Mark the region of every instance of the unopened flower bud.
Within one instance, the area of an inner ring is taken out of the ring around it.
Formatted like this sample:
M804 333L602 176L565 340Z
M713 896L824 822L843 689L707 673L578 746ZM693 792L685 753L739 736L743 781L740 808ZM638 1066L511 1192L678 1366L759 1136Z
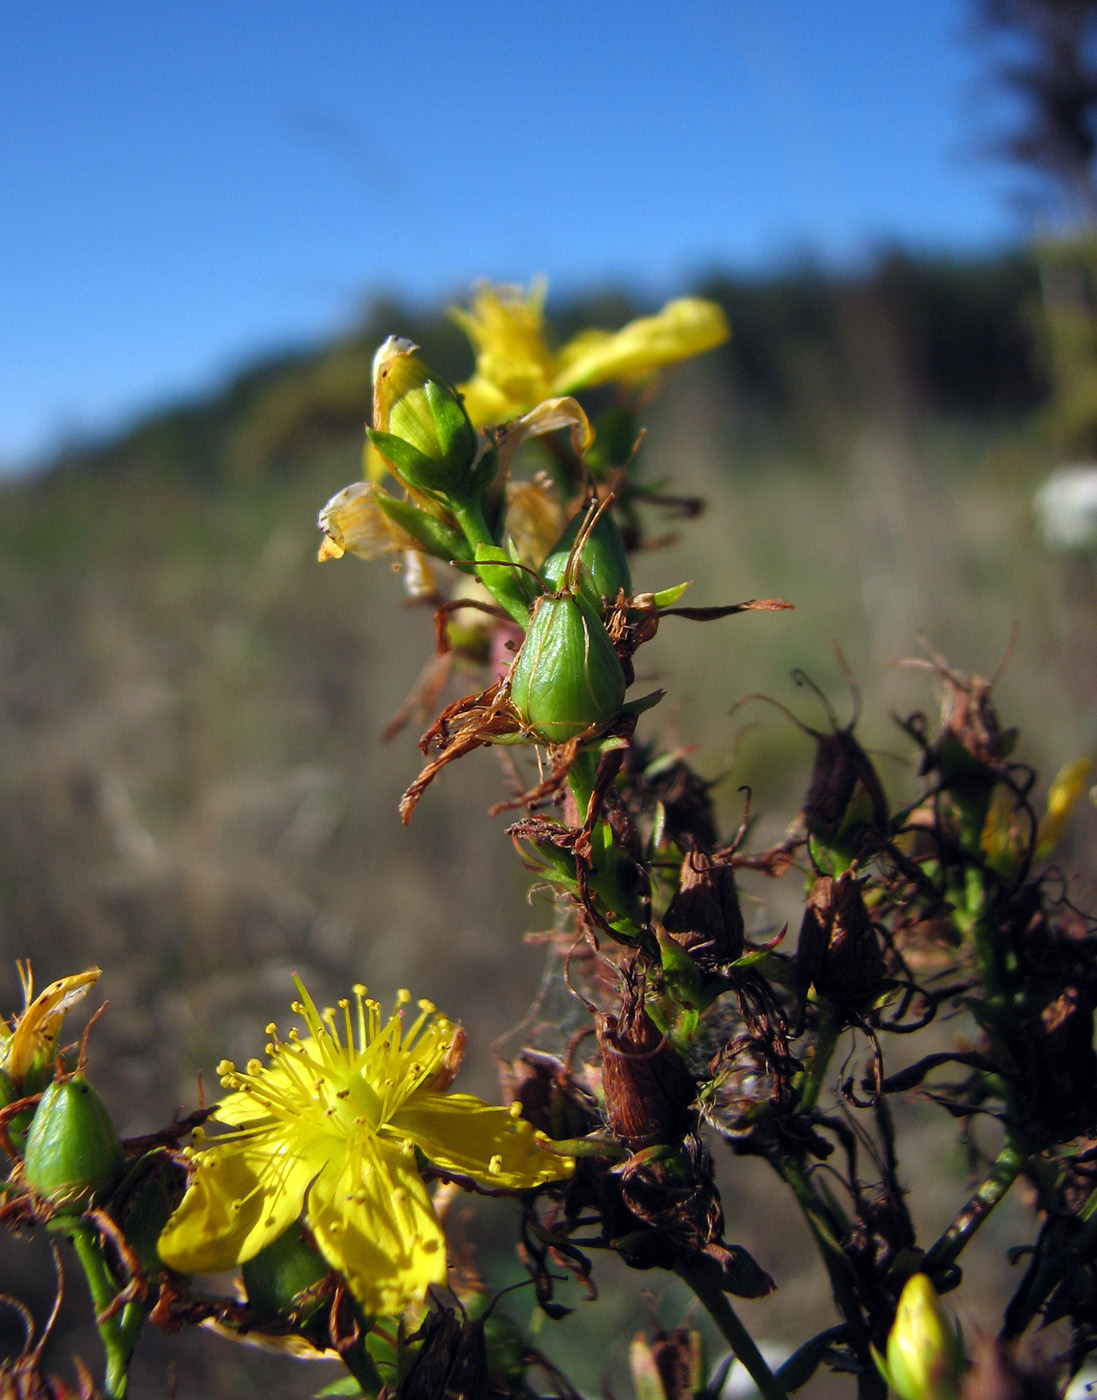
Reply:
M322 1299L315 1295L303 1296L331 1271L327 1262L304 1236L300 1224L295 1224L242 1265L243 1282L249 1305L263 1315L274 1317L292 1315L299 1321L304 1321L316 1311Z
M887 1345L887 1368L891 1389L903 1400L957 1400L966 1364L956 1331L948 1319L932 1283L925 1274L915 1274L906 1284L900 1297Z
M459 397L445 382L435 377L414 353L417 348L410 341L389 337L374 358L374 402L373 427L367 430L372 443L392 465L397 475L410 487L444 495L467 496L473 488L473 466L478 446L477 436Z
M575 542L587 523L587 512L581 510L574 516L541 566L540 572L549 590L559 591L567 581L570 569L576 567L579 592L600 615L605 601L614 602L622 588L627 596L632 593L632 582L625 546L620 530L608 509L603 509L586 536L574 567L572 561Z
M537 601L524 642L510 672L510 698L523 725L545 743L562 744L612 720L623 704L626 687L622 664L598 614L584 598L566 591L559 595L544 595Z
M53 1081L43 1093L27 1135L24 1170L28 1185L55 1205L76 1209L85 1208L95 1196L109 1190L121 1173L124 1163L123 1148L104 1103L81 1073Z

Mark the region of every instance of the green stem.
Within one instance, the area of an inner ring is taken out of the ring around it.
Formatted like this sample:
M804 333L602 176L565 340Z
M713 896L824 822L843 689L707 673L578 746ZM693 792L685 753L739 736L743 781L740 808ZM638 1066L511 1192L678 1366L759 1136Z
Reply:
M1010 1135L1006 1140L985 1179L945 1232L932 1247L925 1258L925 1271L931 1274L952 1265L993 1208L1005 1195L1022 1170L1029 1155Z
M679 1259L675 1266L675 1271L691 1289L710 1315L730 1348L752 1378L764 1400L787 1400L785 1391L777 1380L724 1293L714 1282L710 1271L688 1260Z
M800 1107L803 1112L811 1112L816 1106L824 1077L834 1053L841 1029L839 1020L830 1001L825 999L820 1002L820 1018L810 1066L800 1092Z
M466 500L459 500L452 496L448 496L447 501L474 553L478 545L494 547L497 543L487 525L479 498L471 497Z
M384 1384L374 1362L367 1349L364 1335L356 1344L341 1355L341 1360L360 1387L364 1396L373 1398L378 1395Z
M144 1320L144 1312L140 1304L132 1302L125 1305L118 1315L103 1317L117 1298L119 1287L104 1258L97 1232L81 1218L58 1219L52 1226L70 1239L86 1277L96 1313L97 1326L106 1354L104 1393L108 1400L124 1400L128 1386L128 1369Z

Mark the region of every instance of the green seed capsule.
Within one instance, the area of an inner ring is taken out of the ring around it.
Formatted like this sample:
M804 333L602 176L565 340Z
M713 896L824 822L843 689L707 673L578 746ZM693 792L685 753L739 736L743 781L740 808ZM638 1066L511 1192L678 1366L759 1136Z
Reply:
M626 686L622 665L597 611L582 597L566 591L558 595L545 595L537 602L525 640L510 673L510 697L523 723L538 738L547 743L562 744L612 719L623 704Z
M103 1101L81 1073L52 1082L43 1093L27 1135L24 1169L28 1184L52 1203L82 1210L95 1196L109 1189L120 1176L124 1163L124 1150Z
M624 543L619 527L608 510L603 510L588 535L578 557L577 566L579 588L582 595L601 614L603 598L614 601L622 588L627 596L632 592L631 575ZM587 519L587 512L579 511L569 523L562 535L542 564L540 572L549 590L559 591L567 580L574 544Z
M320 1299L314 1298L302 1301L302 1295L330 1272L327 1262L302 1236L301 1228L297 1223L243 1264L242 1275L249 1304L258 1312L270 1316L297 1315L302 1322L320 1306Z

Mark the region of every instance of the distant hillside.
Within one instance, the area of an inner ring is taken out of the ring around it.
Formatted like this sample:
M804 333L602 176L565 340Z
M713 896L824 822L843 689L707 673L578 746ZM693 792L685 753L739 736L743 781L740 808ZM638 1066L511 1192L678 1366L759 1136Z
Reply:
M833 275L807 265L759 279L716 273L694 290L723 304L733 328L733 340L716 358L729 400L753 429L810 435L831 418L883 411L911 416L1018 414L1037 405L1047 393L1033 328L1039 287L1035 262L1026 252L966 260L889 252L862 276ZM360 438L371 400L370 366L375 348L390 332L416 339L437 371L457 382L472 371L472 356L464 336L442 308L430 312L388 300L373 303L354 332L321 347L259 360L210 396L188 400L143 419L120 438L94 448L69 450L52 464L53 469L81 466L104 468L144 460L200 480L252 480L316 452ZM587 325L615 327L652 308L621 291L550 303L549 316L562 338Z

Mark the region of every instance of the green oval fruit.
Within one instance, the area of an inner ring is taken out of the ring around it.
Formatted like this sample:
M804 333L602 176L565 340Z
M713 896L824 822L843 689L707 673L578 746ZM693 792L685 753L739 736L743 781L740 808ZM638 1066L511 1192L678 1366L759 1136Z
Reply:
M81 1074L54 1081L44 1091L27 1134L24 1168L26 1182L52 1203L81 1209L116 1182L124 1165L124 1152L116 1130L99 1095Z
M295 1224L241 1267L248 1303L258 1312L273 1316L284 1316L295 1312L302 1322L320 1306L320 1298L310 1299L302 1304L301 1295L330 1272L329 1266L319 1253L303 1238L300 1225Z
M578 585L583 597L601 614L603 598L614 601L622 588L628 597L632 591L631 575L623 538L619 528L608 510L604 510L595 523L580 552L577 563ZM558 591L567 583L568 567L575 541L586 522L588 512L580 511L572 519L542 565L540 572L549 590Z
M612 719L623 704L626 686L623 668L603 623L594 608L582 597L566 591L558 596L544 595L536 605L525 640L510 673L510 697L523 724L541 741L560 745Z

